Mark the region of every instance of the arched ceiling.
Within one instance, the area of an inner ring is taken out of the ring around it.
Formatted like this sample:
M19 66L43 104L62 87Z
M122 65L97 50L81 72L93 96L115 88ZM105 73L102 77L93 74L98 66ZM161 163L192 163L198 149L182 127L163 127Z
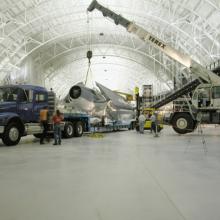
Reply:
M97 11L87 14L86 10L92 0L64 0L60 1L52 0L0 0L0 79L3 83L8 76L14 79L23 73L22 66L31 57L39 73L44 78L46 87L53 87L62 95L73 84L79 81L84 81L87 68L86 50L91 49L94 55L91 67L93 80L98 80L105 85L113 89L118 89L126 92L130 91L137 85L154 83L160 90L171 88L173 76L185 69L147 44L142 42L135 36L127 32L123 27L117 26L111 21L103 17L101 13ZM99 0L100 3L108 7L114 11L135 22L177 49L188 54L203 65L207 65L220 58L220 0L125 0Z

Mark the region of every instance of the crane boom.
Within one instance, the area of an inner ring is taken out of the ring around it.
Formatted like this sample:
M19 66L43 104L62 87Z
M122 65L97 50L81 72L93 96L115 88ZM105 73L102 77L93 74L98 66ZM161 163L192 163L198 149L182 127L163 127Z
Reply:
M87 10L90 12L96 9L102 12L103 16L111 18L115 23L117 25L121 25L127 29L127 31L136 35L142 40L149 43L167 55L171 58L188 68L190 69L191 73L195 75L199 78L206 82L211 84L215 84L219 85L220 83L220 77L208 70L204 67L198 63L196 61L192 60L190 56L182 53L173 48L140 26L132 22L118 14L105 7L100 4L95 0L93 0L89 6Z

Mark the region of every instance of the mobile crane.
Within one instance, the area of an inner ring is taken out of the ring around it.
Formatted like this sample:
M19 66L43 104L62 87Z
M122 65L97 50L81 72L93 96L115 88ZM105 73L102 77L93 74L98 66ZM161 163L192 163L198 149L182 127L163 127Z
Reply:
M116 13L98 3L96 0L93 0L87 9L90 13L95 9L99 10L103 15L104 17L108 17L113 20L116 25L120 25L126 28L129 33L133 33L145 42L149 43L164 53L172 59L178 62L189 69L192 75L196 78L178 90L174 92L164 99L155 104L149 107L159 108L167 104L184 95L188 94L192 91L192 106L190 107L190 111L182 112L172 112L170 119L170 123L176 132L182 134L188 133L194 131L197 126L200 122L211 124L220 124L220 77L214 73L204 67L194 60L188 55L180 52L168 45L163 41L158 38L140 26L130 21L119 14Z

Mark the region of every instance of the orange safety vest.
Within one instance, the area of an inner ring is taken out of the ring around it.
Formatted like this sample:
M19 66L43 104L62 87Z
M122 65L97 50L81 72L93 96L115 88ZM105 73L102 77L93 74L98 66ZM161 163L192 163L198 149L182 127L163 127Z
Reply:
M41 110L40 111L40 121L47 121L48 117L48 110L47 109L43 109Z

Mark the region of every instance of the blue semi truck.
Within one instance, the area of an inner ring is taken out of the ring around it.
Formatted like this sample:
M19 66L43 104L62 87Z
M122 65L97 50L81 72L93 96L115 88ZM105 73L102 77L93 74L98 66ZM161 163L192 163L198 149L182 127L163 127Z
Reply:
M44 87L29 85L9 85L5 86L0 86L0 137L5 145L10 146L17 145L19 142L22 136L30 135L31 134L38 138L39 138L43 130L39 122L39 118L40 110L44 108L44 107L48 107L50 117L54 113L55 109L55 94L51 91L47 91ZM64 113L64 122L62 128L62 132L64 137L69 138L74 137L81 137L85 131L87 132L104 129L105 130L117 130L122 128L126 128L130 129L133 124L123 124L119 122L115 122L111 124L105 125L101 124L95 126L97 127L92 127L90 123L90 116L86 114L72 113ZM52 131L52 125L51 127L51 133Z

